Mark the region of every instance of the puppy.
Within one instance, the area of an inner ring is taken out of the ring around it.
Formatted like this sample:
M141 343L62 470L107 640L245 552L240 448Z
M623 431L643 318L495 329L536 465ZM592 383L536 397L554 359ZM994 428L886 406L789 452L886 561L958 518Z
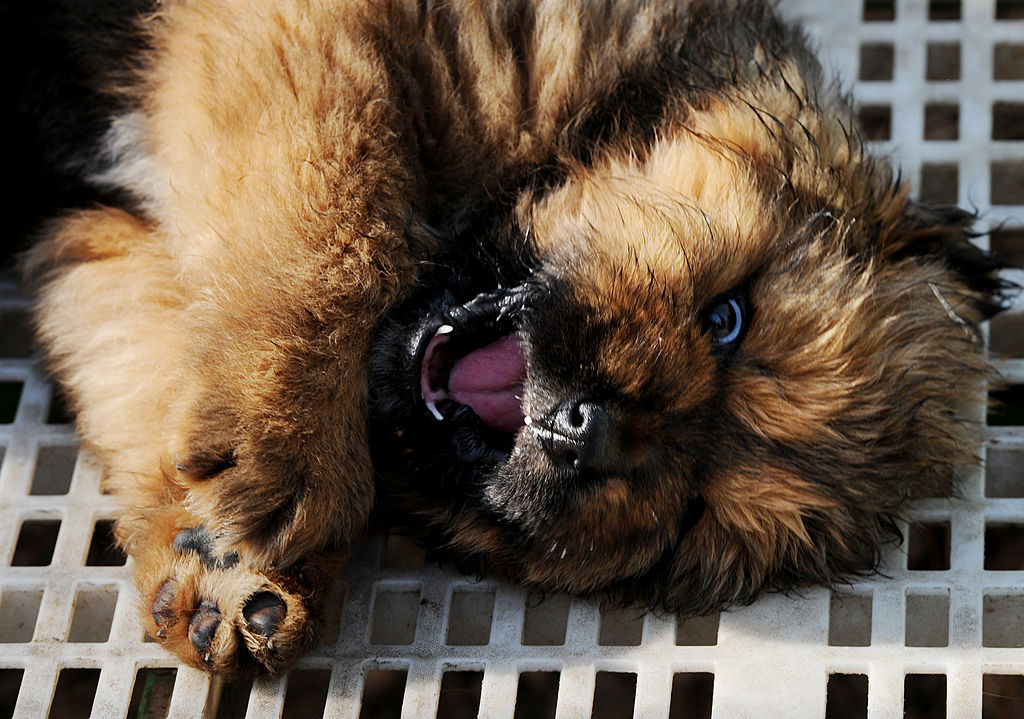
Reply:
M606 594L624 602L698 613L806 582L833 582L873 568L907 496L951 490L955 466L970 459L971 437L954 412L988 373L976 325L1003 304L998 262L971 246L967 213L913 204L887 164L867 153L848 101L820 69L801 34L760 1L543 0L414 2L410 0L166 0L138 23L143 47L134 57L88 179L120 202L74 212L57 221L24 261L36 291L39 334L55 375L71 399L83 441L104 461L107 485L125 500L116 538L134 560L142 620L148 631L189 664L230 675L281 671L311 646L324 596L365 524L378 488L382 513L464 567L552 591Z

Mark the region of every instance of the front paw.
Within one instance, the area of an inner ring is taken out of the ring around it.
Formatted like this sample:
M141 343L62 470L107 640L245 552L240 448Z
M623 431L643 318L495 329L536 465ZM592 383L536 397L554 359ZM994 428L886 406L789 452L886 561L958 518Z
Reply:
M188 664L231 677L281 672L314 645L321 605L338 570L340 557L329 551L311 555L298 564L284 569L259 570L242 563L236 551L218 552L216 540L203 526L181 529L166 548L141 554L136 577L143 594L141 614L148 631Z
M165 471L171 483L185 491L184 504L220 546L231 547L245 561L254 566L288 566L300 561L304 556L323 547L346 547L360 534L369 515L374 496L371 467L361 423L345 422L343 413L315 428L295 418L283 423L249 416L259 414L254 408L189 413L181 425L190 429L184 439L171 445L169 466Z

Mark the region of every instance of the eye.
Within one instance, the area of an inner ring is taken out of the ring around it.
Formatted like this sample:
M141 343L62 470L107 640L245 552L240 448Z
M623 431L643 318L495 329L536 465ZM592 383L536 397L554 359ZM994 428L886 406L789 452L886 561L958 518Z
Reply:
M718 346L723 347L736 344L742 337L746 326L748 312L745 300L742 296L726 296L716 301L706 313L705 321L713 343Z

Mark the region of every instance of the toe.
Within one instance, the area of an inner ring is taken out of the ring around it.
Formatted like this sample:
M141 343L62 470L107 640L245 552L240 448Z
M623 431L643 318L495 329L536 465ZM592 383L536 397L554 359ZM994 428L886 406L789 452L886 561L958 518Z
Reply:
M157 635L162 638L165 634L165 626L171 622L175 615L174 600L180 584L173 578L169 578L162 583L156 593L151 608L151 616L157 628Z
M221 618L219 609L216 603L204 600L195 612L190 620L188 634L192 644L199 653L204 654L209 647L220 623Z
M243 609L243 615L250 633L266 637L271 636L278 628L287 614L287 607L284 601L274 593L265 591L257 594L249 601Z

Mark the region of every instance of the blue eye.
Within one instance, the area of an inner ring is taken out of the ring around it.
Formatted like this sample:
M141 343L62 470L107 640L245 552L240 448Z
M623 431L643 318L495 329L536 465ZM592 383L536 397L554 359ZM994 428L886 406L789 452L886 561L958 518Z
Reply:
M726 297L717 301L706 314L706 323L713 343L718 346L727 346L737 343L743 335L747 318L747 309L742 297Z

